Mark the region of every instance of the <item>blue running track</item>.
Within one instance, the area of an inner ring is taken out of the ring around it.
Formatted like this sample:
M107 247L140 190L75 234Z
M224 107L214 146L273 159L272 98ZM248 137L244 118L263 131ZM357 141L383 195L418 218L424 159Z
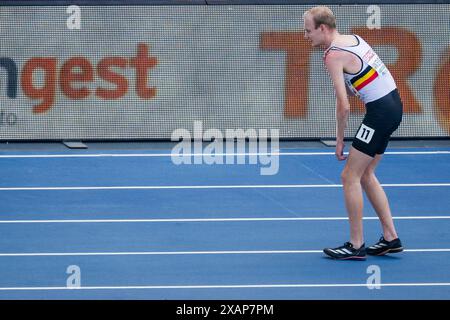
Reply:
M341 245L348 240L348 225L340 181L340 173L345 163L336 161L334 154L323 150L282 149L279 158L279 172L274 175L260 175L260 164L188 165L175 165L170 155L171 150L145 151L70 151L55 153L17 151L0 153L0 299L321 299L450 299L450 148L402 149L389 149L378 169L378 176L389 198L397 229L406 249L403 253L381 257L370 257L365 261L337 261L325 258L322 248ZM381 236L381 227L370 204L366 200L364 225L366 245L372 245ZM77 268L80 282L78 288L70 288L72 268ZM381 282L377 289L370 280L375 267Z

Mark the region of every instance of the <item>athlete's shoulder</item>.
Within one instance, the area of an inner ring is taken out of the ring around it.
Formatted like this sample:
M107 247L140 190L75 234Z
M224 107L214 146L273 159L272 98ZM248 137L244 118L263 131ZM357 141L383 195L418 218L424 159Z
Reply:
M342 52L338 50L330 50L324 58L324 64L327 70L332 78L337 77L341 77L343 73L344 67L343 68L345 59L342 55Z
M324 52L323 57L325 64L331 63L342 60L345 53L344 51L337 47L330 47Z

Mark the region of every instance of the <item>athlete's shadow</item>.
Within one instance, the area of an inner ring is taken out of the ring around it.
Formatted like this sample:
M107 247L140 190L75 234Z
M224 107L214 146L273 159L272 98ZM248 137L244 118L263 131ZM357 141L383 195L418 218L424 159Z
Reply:
M374 256L370 258L374 260L376 259L377 260L401 260L402 258L401 256L385 255L383 256Z
M355 260L346 259L348 260L342 259L344 260L334 259L332 258L327 256L323 256L320 258L330 261L335 261L340 262L344 261L353 262L365 262L378 260L391 261L400 260L403 258L400 256L385 255L383 256L368 256L364 261L363 259L359 260L353 259Z

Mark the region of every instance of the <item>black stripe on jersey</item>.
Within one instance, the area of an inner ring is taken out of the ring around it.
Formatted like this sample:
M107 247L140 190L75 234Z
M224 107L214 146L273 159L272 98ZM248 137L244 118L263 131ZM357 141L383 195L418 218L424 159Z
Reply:
M365 71L363 71L357 76L356 76L349 81L353 84L360 79L366 75L372 68L370 65L366 67L367 68L363 70Z

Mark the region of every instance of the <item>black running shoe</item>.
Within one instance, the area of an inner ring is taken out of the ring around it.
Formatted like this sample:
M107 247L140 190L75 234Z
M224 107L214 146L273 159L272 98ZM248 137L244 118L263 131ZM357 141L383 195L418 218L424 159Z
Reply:
M367 248L366 250L368 255L375 255L379 256L384 255L388 253L395 253L402 252L403 250L402 244L399 238L389 241L385 240L383 236L382 236L379 241L374 245Z
M365 260L366 258L366 251L364 243L358 250L354 248L352 243L348 242L346 242L343 246L335 248L325 248L323 251L324 253L334 259L341 260Z

